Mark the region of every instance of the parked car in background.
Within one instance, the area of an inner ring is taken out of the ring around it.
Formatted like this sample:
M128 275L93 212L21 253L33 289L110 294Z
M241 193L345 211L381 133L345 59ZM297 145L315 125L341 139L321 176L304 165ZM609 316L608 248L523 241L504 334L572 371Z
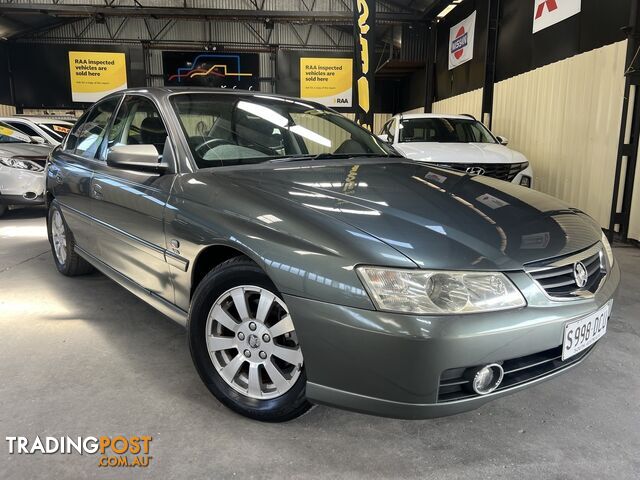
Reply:
M307 100L233 90L154 88L124 90L105 97L83 115L47 164L48 233L57 270L70 277L97 269L187 328L193 363L206 386L224 404L243 415L269 422L295 418L317 403L391 417L422 418L460 413L555 376L582 362L604 334L621 273L598 223L582 212L540 192L484 176L475 176L401 158L385 143L340 114ZM577 382L558 382L556 388L566 389Z
M56 118L31 116L14 116L10 117L0 117L0 121L5 123L25 133L37 142L43 143L48 145L55 146L60 144L74 123L70 121Z
M51 146L37 143L27 134L6 123L0 121L0 217L4 214L10 206L23 205L39 205L44 203L43 196L45 183L44 178L44 171L48 155L53 150Z
M524 155L507 147L508 142L506 138L494 135L480 122L469 115L416 114L401 114L393 117L382 128L379 137L391 144L402 155L413 160L422 161L475 175L483 175L511 182L528 187L533 187L533 171Z

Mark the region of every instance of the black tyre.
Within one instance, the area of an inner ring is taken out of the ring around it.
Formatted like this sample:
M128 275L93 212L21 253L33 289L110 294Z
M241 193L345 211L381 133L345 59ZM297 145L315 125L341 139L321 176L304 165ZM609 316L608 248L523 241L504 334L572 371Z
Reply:
M225 405L236 412L253 419L269 422L281 422L290 420L303 414L312 406L305 398L306 378L301 350L288 309L275 286L261 269L247 257L239 256L222 263L207 275L198 286L194 294L189 316L188 333L191 354L198 373L210 391Z
M58 203L54 199L49 208L47 218L47 224L48 236L52 251L55 264L59 272L66 276L75 276L87 274L93 271L93 266L76 253L74 247L75 245L73 235L65 221Z
M0 204L0 217L1 217L7 212L8 208L8 206L4 204Z

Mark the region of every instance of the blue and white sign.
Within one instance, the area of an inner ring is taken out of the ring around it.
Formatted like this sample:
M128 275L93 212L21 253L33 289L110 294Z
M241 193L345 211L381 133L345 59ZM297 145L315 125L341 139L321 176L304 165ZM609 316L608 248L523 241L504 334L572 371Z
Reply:
M474 40L476 17L476 10L471 15L451 28L449 39L449 70L450 70L472 59L473 55Z

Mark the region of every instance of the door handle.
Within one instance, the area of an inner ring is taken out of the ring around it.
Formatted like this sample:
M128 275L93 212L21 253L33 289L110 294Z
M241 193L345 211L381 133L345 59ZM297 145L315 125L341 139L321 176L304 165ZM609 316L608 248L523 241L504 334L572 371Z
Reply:
M62 175L58 172L57 174L56 172L55 179L56 183L59 185L63 184L63 179Z
M102 199L103 197L102 190L102 186L98 184L94 184L92 188L92 193L94 198L98 200Z

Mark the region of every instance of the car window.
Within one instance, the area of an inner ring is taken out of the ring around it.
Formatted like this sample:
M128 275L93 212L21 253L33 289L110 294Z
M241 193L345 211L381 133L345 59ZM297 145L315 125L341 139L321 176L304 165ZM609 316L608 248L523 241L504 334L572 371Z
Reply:
M320 154L326 159L330 156L386 156L395 154L378 139L340 114L320 106L298 101L263 95L237 95L199 92L173 95L171 100L198 168L243 165L287 158L315 157Z
M6 123L18 129L24 133L30 136L42 137L41 136L41 135L35 131L32 127L27 124L21 122L7 121Z
M30 143L30 138L24 132L20 131L13 126L3 122L0 122L0 143Z
M482 123L472 119L428 117L430 118L414 118L401 120L399 142L429 142L452 143L498 143L493 136Z
M77 136L73 134L73 141L70 134L70 139L73 143L74 153L89 159L95 159L99 148L104 138L106 128L113 113L119 102L120 97L114 97L101 102L95 105L86 117L86 119L80 127ZM68 140L67 147L70 147Z
M387 133L389 142L393 144L395 137L394 132L395 134L395 127L396 121L397 120L393 119L388 123L388 129Z
M126 96L119 109L109 133L108 140L108 148L123 145L154 145L160 155L162 155L167 135L167 131L158 110L152 101L145 97L137 96Z
M60 142L64 139L65 135L70 132L71 126L69 125L62 124L44 123L40 123L39 126L41 128L53 138Z

